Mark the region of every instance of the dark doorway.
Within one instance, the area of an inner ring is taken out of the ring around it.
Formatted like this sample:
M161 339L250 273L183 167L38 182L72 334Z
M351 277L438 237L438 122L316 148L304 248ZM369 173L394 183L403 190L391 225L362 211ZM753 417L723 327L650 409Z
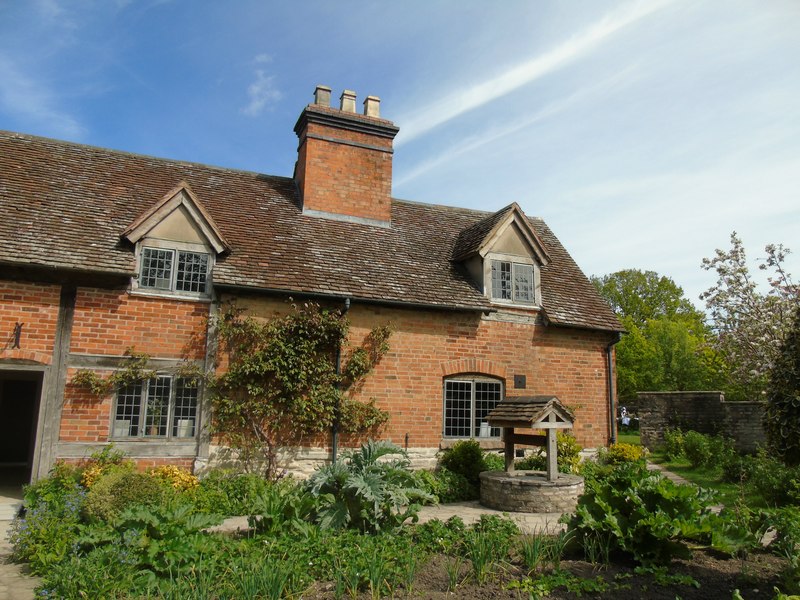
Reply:
M0 485L7 486L21 485L30 482L36 438L36 434L42 382L42 374L37 372L0 371Z

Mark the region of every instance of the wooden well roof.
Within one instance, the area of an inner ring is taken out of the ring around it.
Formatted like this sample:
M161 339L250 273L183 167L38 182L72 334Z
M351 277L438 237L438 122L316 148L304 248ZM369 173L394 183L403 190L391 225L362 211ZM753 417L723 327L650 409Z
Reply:
M493 427L512 427L539 429L561 429L572 428L574 421L574 414L553 395L538 395L530 396L509 397L499 403L487 416L488 423Z

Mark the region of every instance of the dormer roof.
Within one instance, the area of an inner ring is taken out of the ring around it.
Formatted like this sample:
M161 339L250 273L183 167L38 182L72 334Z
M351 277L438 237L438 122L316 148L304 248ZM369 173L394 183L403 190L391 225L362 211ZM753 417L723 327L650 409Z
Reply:
M171 214L182 208L186 216L199 231L205 239L208 245L218 254L229 251L230 247L211 216L206 210L185 181L181 182L164 195L159 201L145 211L131 223L129 227L122 232L121 237L132 243L136 243L145 237Z
M509 226L516 225L518 234L529 249L531 256L535 258L542 267L550 263L550 257L544 244L517 203L512 203L460 232L453 250L453 261L461 261L475 255L485 256L492 248Z

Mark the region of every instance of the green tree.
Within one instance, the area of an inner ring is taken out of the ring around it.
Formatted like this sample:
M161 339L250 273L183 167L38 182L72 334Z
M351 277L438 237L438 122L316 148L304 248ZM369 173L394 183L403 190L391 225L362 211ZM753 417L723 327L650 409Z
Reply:
M702 316L684 295L683 289L670 278L651 271L642 271L635 269L627 269L600 277L592 277L592 281L603 297L618 315L628 317L639 326L643 326L649 319L682 316L702 321Z
M277 473L277 452L279 448L300 444L304 437L327 432L337 420L341 430L347 433L361 433L374 430L387 421L389 415L375 407L373 401L364 404L349 397L388 349L389 326L374 328L357 347L349 343L349 321L336 310L324 309L312 302L300 306L292 305L292 310L285 316L265 321L244 315L242 310L230 304L215 322L224 371L211 381L212 431L233 449L248 470L261 468L269 478ZM342 368L337 372L336 361L339 351L342 357Z
M707 341L708 330L704 322L704 317L684 295L683 289L671 279L653 272L628 269L600 277L592 277L593 283L619 316L628 333L617 346L617 377L619 398L623 401L630 400L640 391L657 391L720 388L722 369L713 352L709 351Z
M769 445L772 451L790 466L800 464L800 308L796 308L792 326L783 343L770 375L769 384L767 388L764 424Z

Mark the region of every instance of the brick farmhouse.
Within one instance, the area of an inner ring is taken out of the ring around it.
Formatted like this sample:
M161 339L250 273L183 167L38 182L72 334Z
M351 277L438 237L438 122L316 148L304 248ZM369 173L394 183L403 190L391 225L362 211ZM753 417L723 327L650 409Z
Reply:
M205 370L212 363L213 335L208 318L231 298L253 315L267 317L288 309L288 299L312 299L329 306L349 306L352 339L358 343L376 325L391 323L390 350L357 393L391 414L382 436L404 446L418 465L430 464L438 451L459 439L477 437L485 447L500 447L499 432L486 427L483 417L500 399L517 395L553 394L576 413L575 435L584 447L601 447L614 437L614 346L622 326L543 220L526 216L515 202L494 213L392 199L392 141L399 129L379 115L379 98L367 96L362 114L356 111L355 93L344 91L339 108L330 106L330 89L320 85L294 127L300 141L294 177L272 176L115 151L0 131L0 462L33 479L44 475L57 459L76 460L112 442L144 465L168 463L198 469L214 462L218 447L208 433L209 411L202 387L185 386L176 368L187 361ZM84 369L106 376L126 363L129 347L146 354L157 377L130 384L98 398L73 382L74 375ZM316 447L293 449L291 465L301 470L330 457L332 440L326 437Z

